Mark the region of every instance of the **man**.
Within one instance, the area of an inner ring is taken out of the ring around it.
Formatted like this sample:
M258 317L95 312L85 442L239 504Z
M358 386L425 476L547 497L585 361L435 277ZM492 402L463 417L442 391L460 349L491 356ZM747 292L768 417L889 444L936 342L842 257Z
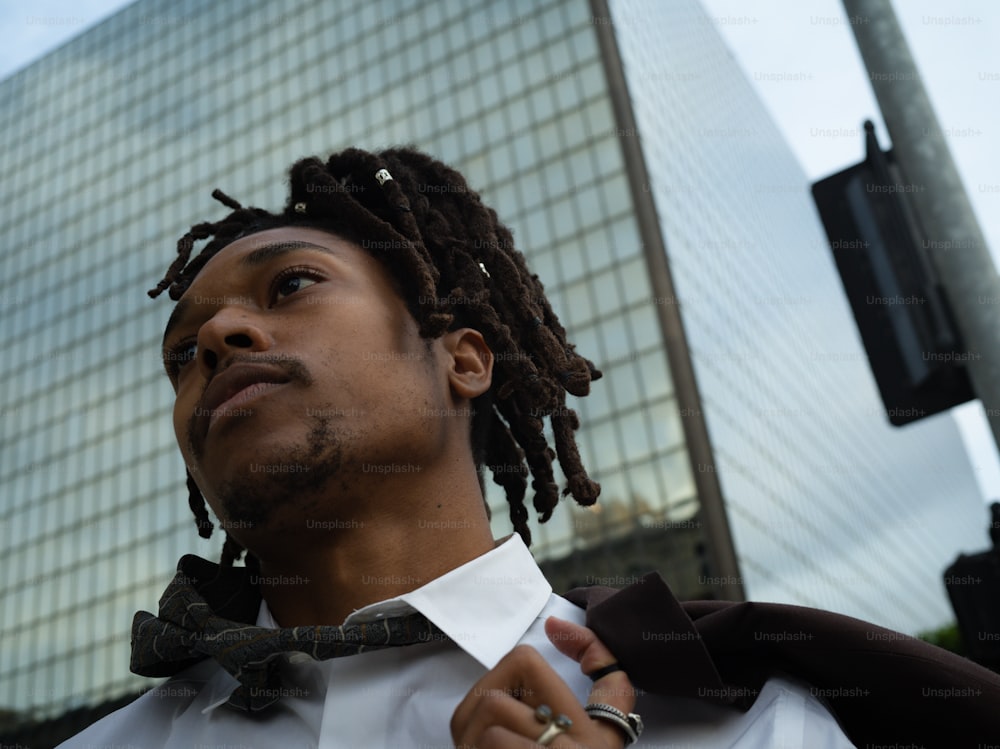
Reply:
M525 547L530 541L524 501L530 472L535 509L544 523L559 500L551 462L557 457L568 482L563 492L585 506L595 501L600 489L585 473L575 443L576 415L566 407L565 392L583 396L601 372L575 351L508 231L455 171L412 149L393 149L375 155L351 148L326 160L305 159L292 166L289 203L276 216L215 193L233 212L219 223L196 225L178 244L179 256L151 296L166 290L178 302L165 328L164 364L176 394L173 422L188 475L189 499L201 536L213 532L205 499L227 533L220 566L187 556L160 603L159 617L139 612L133 627L133 671L174 678L77 736L68 746L477 746L619 747L641 735L640 745L725 747L853 747L825 700L839 681L824 659L847 665L873 662L827 644L849 620L787 607L747 609L707 603L683 609L654 576L609 599L607 590L577 591L571 601L553 594ZM871 707L837 709L852 738L907 735L897 722L901 706L884 696ZM748 634L777 623L820 633L820 644L808 649L745 647ZM506 491L515 535L495 542L483 498L484 467ZM993 699L1000 691L993 676L945 659L945 669L972 675ZM877 718L882 709L894 722L880 735ZM199 256L191 258L194 241L212 237ZM545 416L552 425L554 450L543 431ZM246 568L232 566L247 551Z

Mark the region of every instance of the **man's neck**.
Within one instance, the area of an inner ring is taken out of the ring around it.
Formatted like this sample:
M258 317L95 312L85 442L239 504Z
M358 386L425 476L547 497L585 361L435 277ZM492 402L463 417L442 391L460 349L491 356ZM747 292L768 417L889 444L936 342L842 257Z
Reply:
M295 544L287 553L270 555L262 561L260 578L257 582L275 620L283 627L341 624L350 613L367 605L409 592L493 549L496 545L482 505L476 513L474 503L465 502L460 506L470 508L466 513L423 512L419 518L389 516L356 522L355 527L331 528L322 537L322 542Z

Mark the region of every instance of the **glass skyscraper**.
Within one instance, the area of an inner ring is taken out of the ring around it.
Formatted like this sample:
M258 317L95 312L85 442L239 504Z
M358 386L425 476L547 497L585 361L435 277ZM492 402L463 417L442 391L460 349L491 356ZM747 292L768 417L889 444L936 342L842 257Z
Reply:
M170 426L171 388L162 373L158 342L171 304L145 297L172 258L176 239L192 224L224 215L208 194L218 186L243 203L280 208L285 170L295 159L355 145L371 149L409 142L458 167L511 227L578 349L605 372L587 399L569 399L581 415L580 445L585 464L604 488L599 511L563 505L535 534L533 550L557 589L580 584L621 584L657 567L680 596L748 597L829 608L912 632L950 619L939 570L959 551L980 545L982 503L956 429L944 416L897 430L888 427L800 169L696 0L666 4L569 0L505 2L386 0L349 6L343 3L141 0L1 83L0 313L3 317L0 449L0 705L5 728L133 693L149 682L128 672L130 621L136 609L152 610L181 554L218 557L222 539L199 540L185 499L184 470ZM491 484L495 535L510 533L504 498Z

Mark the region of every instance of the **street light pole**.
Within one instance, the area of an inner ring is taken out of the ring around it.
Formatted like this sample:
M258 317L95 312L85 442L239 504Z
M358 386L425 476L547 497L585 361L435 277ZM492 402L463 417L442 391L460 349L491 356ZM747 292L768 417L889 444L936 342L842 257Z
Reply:
M965 344L965 365L974 390L983 405L996 443L1000 446L1000 282L985 241L909 49L889 0L842 0L892 142L896 163L909 184L903 186L926 235L924 248L940 280Z

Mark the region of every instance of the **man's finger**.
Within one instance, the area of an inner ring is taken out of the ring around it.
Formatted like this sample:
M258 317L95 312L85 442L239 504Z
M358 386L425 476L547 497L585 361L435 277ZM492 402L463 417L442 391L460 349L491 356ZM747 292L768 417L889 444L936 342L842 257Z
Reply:
M550 616L545 622L545 630L548 637L559 651L580 663L581 670L586 676L616 664L617 660L592 630L565 620ZM627 714L633 711L636 703L636 691L624 670L613 670L595 680L587 702L609 705ZM620 737L620 730L607 721L597 721Z

